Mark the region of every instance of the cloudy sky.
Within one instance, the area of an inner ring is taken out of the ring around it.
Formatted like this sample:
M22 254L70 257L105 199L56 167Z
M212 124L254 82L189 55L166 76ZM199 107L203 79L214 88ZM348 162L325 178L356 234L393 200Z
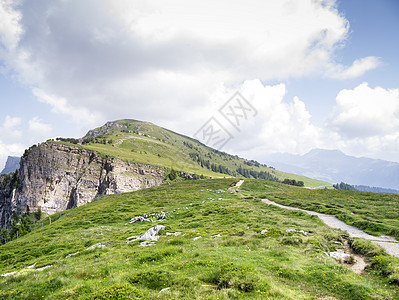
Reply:
M84 0L0 0L0 168L8 155L21 155L26 147L53 137L82 137L89 129L103 125L106 121L127 118L145 120L193 137L210 118L218 121L233 138L221 150L261 161L267 154L275 152L305 153L313 148L339 149L350 155L378 158L399 162L399 63L398 52L399 4L396 0L367 1L361 0L327 1L315 0L228 0L168 0ZM239 128L229 123L220 109L238 90L254 111L241 121Z

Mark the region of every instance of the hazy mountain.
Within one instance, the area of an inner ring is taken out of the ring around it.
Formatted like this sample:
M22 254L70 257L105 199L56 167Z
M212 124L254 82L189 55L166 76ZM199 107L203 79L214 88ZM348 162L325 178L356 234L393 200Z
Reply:
M19 169L20 163L20 157L8 156L5 167L4 168L0 174L0 175L4 174L8 174L13 172L18 169Z
M296 155L284 153L270 155L265 158L267 164L286 172L290 172L317 179L324 180L330 182L343 182L355 185L362 185L395 189L399 189L399 163L391 162L377 159L365 158L360 158L349 156L338 150L332 150L314 149L303 155Z

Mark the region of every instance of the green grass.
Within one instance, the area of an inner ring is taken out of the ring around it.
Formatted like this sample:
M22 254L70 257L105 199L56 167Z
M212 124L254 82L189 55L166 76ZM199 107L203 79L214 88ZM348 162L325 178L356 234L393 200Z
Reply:
M36 263L36 268L48 265L53 266L43 271L25 270L14 276L0 278L0 299L9 299L324 299L394 299L399 297L399 288L392 281L389 264L393 262L382 256L368 272L358 275L323 254L323 251L334 251L343 242L342 233L329 229L316 217L301 212L289 211L266 205L257 198L261 195L268 197L293 193L291 187L267 181L246 180L242 188L243 197L228 190L238 179L224 179L189 181L129 193L105 196L98 200L67 213L53 215L51 226L48 218L34 228L33 232L0 247L0 273L18 271ZM160 239L152 247L139 247L139 240L126 245L125 238L143 233L156 224L166 225L166 230L160 232ZM168 212L172 215L162 222L128 224L130 218L145 214L157 214L161 211ZM109 247L86 250L89 246L100 242L113 242ZM285 232L290 228L312 232L307 235ZM168 232L183 232L177 237L164 235ZM259 233L264 229L269 230L265 235ZM79 253L66 259L67 254ZM170 289L160 293L165 287ZM221 237L213 238L218 233Z

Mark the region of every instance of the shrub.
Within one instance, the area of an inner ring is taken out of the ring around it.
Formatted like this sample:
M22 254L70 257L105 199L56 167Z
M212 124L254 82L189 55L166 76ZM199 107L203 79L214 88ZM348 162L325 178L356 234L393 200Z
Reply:
M104 300L131 299L139 299L143 296L142 295L138 289L134 287L132 287L127 284L114 284L114 285L103 289L97 292L93 295L92 299Z
M151 289L156 290L160 289L166 286L169 286L171 282L172 275L171 273L167 271L149 270L150 271L146 271L138 273L128 278L129 283L134 284L140 284L145 286Z
M235 288L242 291L247 292L254 290L258 279L252 271L244 267L236 265L232 263L226 263L221 266L204 279L205 282L216 284L219 289L226 288Z

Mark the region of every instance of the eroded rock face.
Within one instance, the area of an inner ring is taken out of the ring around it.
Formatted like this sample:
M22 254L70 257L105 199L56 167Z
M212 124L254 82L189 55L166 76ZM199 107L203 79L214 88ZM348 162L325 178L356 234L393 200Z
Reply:
M135 163L126 162L121 160L102 156L94 151L83 149L78 146L71 146L58 143L47 142L32 148L22 157L19 175L19 187L7 198L8 192L2 196L0 192L0 227L6 223L6 215L11 215L10 209L24 212L29 205L30 211L35 211L40 207L43 212L50 214L74 207L83 205L93 200L97 195L127 192L160 185L163 179L165 170L158 167Z

